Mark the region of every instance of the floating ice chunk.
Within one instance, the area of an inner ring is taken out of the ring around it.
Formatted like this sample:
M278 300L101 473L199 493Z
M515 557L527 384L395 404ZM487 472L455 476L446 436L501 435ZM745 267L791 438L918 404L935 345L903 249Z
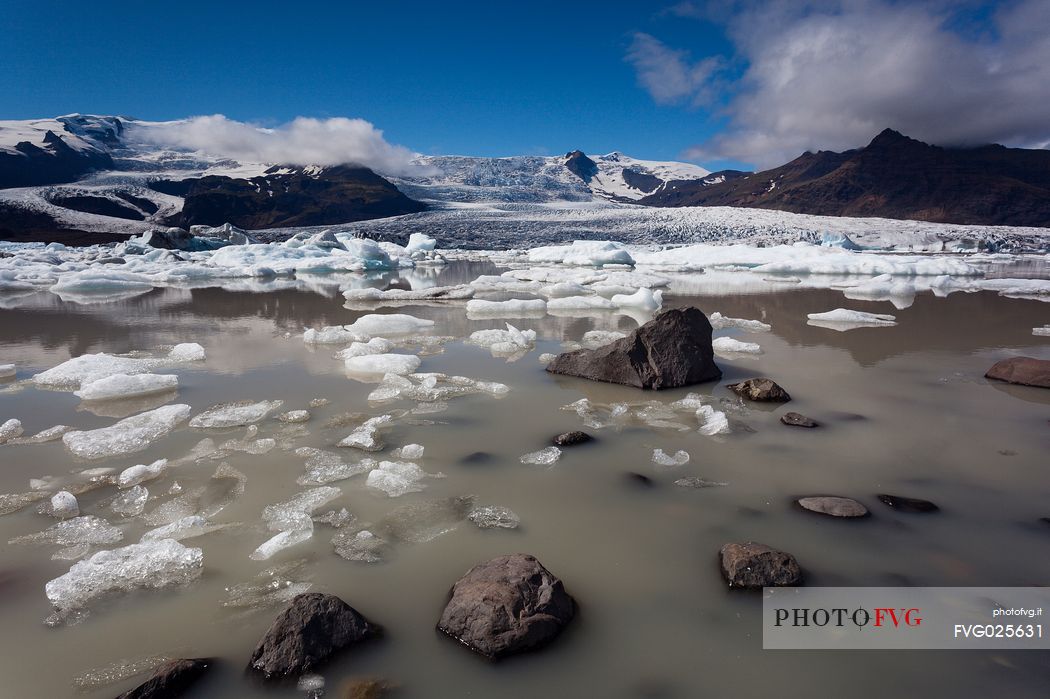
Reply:
M392 374L403 375L415 372L421 364L421 360L418 356L409 354L370 354L350 357L345 360L345 367L348 374L355 377L380 377L386 374Z
M282 422L289 423L301 423L309 421L311 417L310 411L304 410L294 410L292 411L288 411L277 416L277 419Z
M335 528L343 527L356 519L345 507L337 511L333 509L321 515L317 515L312 518L315 523L326 524Z
M411 234L405 248L406 252L410 253L418 251L431 251L435 250L437 242L434 238L423 233L416 232Z
M117 514L127 517L137 516L144 510L149 494L147 489L140 485L136 485L123 491L116 496L111 503L110 508Z
M25 492L27 493L0 494L0 515L5 515L20 510L33 503L47 498L47 492Z
M404 459L413 461L422 458L425 449L422 445L416 444L407 444L394 451L393 456L399 459Z
M356 341L365 340L369 338L360 333L349 331L342 326L326 326L318 330L312 328L306 330L303 335L303 341L308 344L345 344Z
M117 543L123 539L123 532L105 520L93 515L83 515L59 522L40 532L22 536L10 540L9 544L36 545L49 545L71 546L83 544L100 545Z
M143 482L157 478L163 473L168 464L168 459L161 459L148 464L141 464L130 467L121 472L117 480L118 487L123 488L129 488Z
M770 325L757 320L752 320L727 317L718 312L714 312L709 316L709 320L713 329L718 330L729 328L737 328L752 332L767 332L771 330Z
M637 308L646 311L658 311L662 305L662 291L653 291L647 288L640 288L632 294L619 294L612 296L611 301L616 307L622 307Z
M666 454L660 447L653 450L652 461L659 466L670 467L680 466L689 462L690 456L685 450L678 450L672 455Z
M296 686L297 691L305 693L308 699L319 699L325 695L325 678L317 674L306 674L299 677Z
M472 316L507 317L543 315L546 311L548 302L541 299L524 300L516 299L504 301L492 301L475 299L468 302L466 306L467 313Z
M200 509L200 514L206 517L213 517L223 510L230 504L239 498L245 492L247 479L246 475L224 462L218 467L205 488L199 490L199 495L196 495L197 505ZM191 492L190 497L195 497ZM173 521L169 519L166 523Z
M315 510L341 496L342 492L339 488L331 486L323 486L301 492L286 502L269 505L264 509L262 517L267 524L271 531L282 531L305 526L302 517L306 515L308 520L312 522L309 517Z
M314 398L309 401L309 407L314 408L319 408L329 404L330 400L326 398Z
M251 582L234 585L227 588L227 600L223 602L223 607L252 609L276 606L283 606L297 595L309 591L313 583L292 579L301 575L307 563L307 559L300 559L269 568L256 575Z
M343 292L343 296L348 300L347 307L352 307L357 304L376 303L391 305L409 304L419 301L449 301L466 300L472 298L475 293L475 289L468 285L455 285L453 286L441 286L410 290L402 289L394 289L382 290L374 288L356 289L349 289Z
M520 518L511 509L501 506L481 506L473 509L468 515L468 519L481 529L496 528L514 529L520 525Z
M32 436L28 437L17 438L12 441L23 444L35 444L51 442L60 439L64 434L73 428L66 425L57 425L45 429Z
M382 461L367 475L366 486L382 491L390 497L398 497L409 493L422 491L425 486L420 482L429 475L415 463L398 461Z
M393 349L394 344L385 338L375 337L366 342L353 342L349 347L344 349L337 353L337 357L344 360L354 357L388 353Z
M529 350L535 345L536 335L535 330L520 330L507 322L505 330L494 329L477 331L470 335L468 342L489 349L494 356L518 354Z
M538 451L525 454L520 457L520 461L524 464L547 465L552 465L560 459L561 451L558 447L551 446Z
M859 300L890 301L896 308L901 309L909 307L913 304L917 289L916 285L910 281L900 280L888 274L884 274L875 277L865 282L848 286L843 292L846 298Z
M84 400L91 401L98 401L129 398L170 391L178 386L178 377L173 375L139 374L135 375L121 374L114 374L103 378L82 383L80 389L73 394Z
M0 364L0 379L5 379L10 378L15 376L17 372L16 364Z
M216 405L197 415L190 421L189 426L196 428L227 428L247 425L261 421L270 413L284 405L282 400L256 402L243 401Z
M350 478L369 471L376 466L376 461L366 458L355 464L346 464L338 454L310 447L302 447L295 450L296 456L306 457L306 472L296 480L301 485L320 485Z
M559 298L579 296L584 296L594 292L587 287L574 281L563 281L542 288L538 291L548 298Z
M74 431L66 433L62 438L67 448L76 455L83 458L96 459L142 451L146 449L155 441L168 434L188 418L191 411L190 405L176 404L158 408L122 420L109 427L86 431Z
M165 539L171 539L179 541L200 536L226 527L228 525L214 524L210 523L205 517L198 515L191 515L148 531L143 534L141 541L157 541Z
M808 324L841 331L866 327L880 327L896 325L895 316L886 314L876 314L839 308L828 312L808 314Z
M34 376L32 381L39 386L64 389L79 388L83 383L118 374L129 375L147 373L157 364L154 360L140 358L124 357L101 353L78 356Z
M712 347L715 353L721 355L730 354L757 354L761 352L761 347L756 343L743 342L730 337L717 337L712 342Z
M621 243L610 241L590 241L578 240L569 245L548 246L532 248L528 254L528 258L531 263L549 263L584 266L623 265L635 265L635 260Z
M435 325L435 321L404 314L365 314L353 323L344 327L348 331L361 337L353 339L366 340L377 336L382 337L407 335L428 330Z
M313 522L308 516L302 516L300 525L295 528L282 531L272 537L255 549L249 557L252 561L267 560L280 551L308 540L313 536Z
M57 282L49 288L50 292L61 295L65 293L90 294L106 294L114 292L137 291L148 291L153 288L153 284L149 277L139 274L118 270L108 269L104 270L90 269L86 269L78 271L64 273Z
M349 435L338 443L337 446L358 448L367 451L377 451L383 448L383 444L379 436L379 431L381 427L389 423L394 417L388 414L371 418L366 421Z
M1 424L0 425L0 444L3 444L10 440L21 436L24 430L20 421L16 419L10 419Z
M557 358L557 355L552 353L543 353L539 355L538 360L540 363L546 365L553 361Z
M384 376L382 383L368 397L368 401L385 402L400 398L428 402L444 401L456 397L479 393L487 393L494 396L500 396L509 392L509 387L501 383L480 381L465 377L433 373L421 373L404 377L391 374Z
M599 296L572 296L570 297L551 298L547 303L547 309L552 312L557 311L592 310L614 310L619 307L617 303Z
M55 494L50 501L50 513L52 516L64 519L73 517L77 517L80 513L79 505L75 496L70 492L63 490Z
M1032 329L1032 334L1036 336L1050 336L1050 324L1041 327L1037 327Z
M715 410L711 405L702 405L697 409L696 414L700 422L699 430L701 434L711 436L730 433L730 429L727 415L724 412Z
M338 532L331 540L336 553L344 559L368 563L377 563L383 561L389 554L389 543L369 530L362 530L355 533L344 531Z
M712 481L697 477L686 477L674 481L674 485L685 488L693 488L697 489L701 488L718 487L724 487L729 484L725 482Z
M202 570L203 554L200 548L188 548L170 538L154 542L145 542L107 551L100 551L86 560L74 564L67 573L45 584L45 594L59 615L85 608L98 598L111 593L126 592L140 588L156 589L189 583L199 578Z
M206 358L206 353L203 347L197 343L181 343L174 346L168 355L168 359L174 362L181 362L204 361Z

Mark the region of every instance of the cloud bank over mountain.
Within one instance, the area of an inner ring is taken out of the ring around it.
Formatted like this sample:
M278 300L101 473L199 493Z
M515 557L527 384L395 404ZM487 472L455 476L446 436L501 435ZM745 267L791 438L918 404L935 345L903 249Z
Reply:
M1045 0L1022 0L984 7L974 3L942 2L902 3L883 0L822 0L795 2L758 2L749 1L712 4L681 3L668 9L668 13L722 25L734 48L734 55L692 58L689 53L647 34L635 34L625 57L635 68L639 84L660 104L711 105L727 124L718 135L685 151L688 158L702 160L727 158L766 167L785 161L806 150L841 150L861 146L883 128L891 127L925 141L943 145L970 145L994 142L1026 147L1050 146L1050 10Z

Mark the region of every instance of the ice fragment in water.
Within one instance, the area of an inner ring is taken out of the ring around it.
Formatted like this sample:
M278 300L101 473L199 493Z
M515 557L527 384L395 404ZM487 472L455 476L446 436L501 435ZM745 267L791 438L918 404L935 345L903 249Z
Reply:
M338 555L348 560L369 563L375 563L383 561L389 555L389 545L387 541L377 536L369 530L362 530L355 533L345 530L337 533L332 540L333 547Z
M34 376L32 381L39 386L61 389L78 389L85 383L117 374L129 375L147 373L157 364L156 360L118 356L103 353L80 355Z
M548 364L556 359L557 355L552 353L543 353L539 355L538 360L540 363L545 365Z
M143 534L141 541L156 541L166 539L172 539L178 541L203 535L224 528L229 525L211 524L206 518L199 515L191 515L148 531Z
M80 512L78 502L76 498L72 493L63 490L55 494L50 501L50 513L52 516L64 519L78 516Z
M346 479L369 471L377 465L374 460L366 458L355 464L347 464L339 454L310 447L301 447L295 451L296 455L306 458L306 472L296 480L301 485L320 485Z
M895 316L887 314L875 314L839 308L828 312L808 314L807 324L842 331L858 328L890 326L896 325Z
M0 425L0 445L23 434L23 428L21 422L16 419L10 419L1 424Z
M381 379L385 374L405 375L413 373L419 368L421 361L419 357L411 354L370 354L350 357L345 360L345 367L348 374L352 377Z
M547 465L551 465L558 461L561 455L561 451L558 447L551 446L538 451L525 454L520 459L521 463L526 464Z
M19 510L33 503L47 498L47 493L41 492L26 492L28 493L0 494L0 515L5 515Z
M325 524L337 528L343 527L356 519L345 507L338 510L331 510L321 515L314 516L312 520L316 523Z
M723 487L728 485L728 483L708 480L698 477L686 477L674 481L675 485L680 487L689 488Z
M191 411L190 405L176 404L155 409L122 420L109 427L86 431L74 431L66 433L62 439L68 449L76 455L84 458L95 459L142 451L148 448L153 442L169 433L188 418Z
M290 423L300 423L308 421L311 417L310 411L305 410L293 410L281 414L277 416L277 419L283 422Z
M476 331L469 336L468 342L488 349L495 356L504 356L520 354L532 349L535 344L536 334L534 330L520 330L508 323L505 330L496 329Z
M377 530L392 540L410 543L425 543L453 530L465 519L475 506L473 496L460 496L425 501L403 505L392 510L379 524Z
M83 515L59 522L38 533L21 536L11 540L10 544L72 546L82 544L102 545L116 543L123 539L123 532L105 520L92 515Z
M761 352L761 347L756 343L743 342L730 337L717 337L712 342L712 347L715 353L721 355L746 354L757 354Z
M420 318L405 314L368 314L360 317L353 324L345 326L348 331L365 338L407 335L430 329L435 325L434 321Z
M417 444L408 444L394 451L393 455L396 458L410 460L415 460L423 457L424 451L424 446Z
M730 429L727 416L724 412L718 411L709 405L703 405L698 409L696 414L701 424L699 430L701 434L710 436L729 433Z
M199 343L181 343L174 346L167 357L172 361L179 362L202 361L206 359L206 354L204 349Z
M520 523L519 517L512 511L508 508L500 506L481 506L473 509L469 514L468 519L477 526L484 529L489 528L500 528L513 529L518 527Z
M326 398L314 398L309 401L309 407L313 408L317 408L322 407L329 404L330 400Z
M303 515L309 515L322 506L341 496L342 492L338 487L325 486L311 489L300 493L287 502L268 505L263 512L263 519L272 531L278 531L297 528L306 526ZM311 519L307 516L306 521ZM312 520L310 526L312 528Z
M35 444L51 442L60 439L67 432L72 430L72 427L65 425L55 425L55 426L45 429L30 437L25 437L15 440L19 443L26 444Z
M344 447L351 447L369 451L377 451L383 448L383 444L379 436L380 427L387 424L394 418L388 414L371 418L366 421L349 435L338 443L337 446Z
M251 582L226 587L228 597L222 606L230 608L260 608L284 605L297 595L308 591L313 587L311 582L293 579L301 576L308 560L300 559L266 569L254 577Z
M160 459L147 465L143 464L133 466L126 469L119 474L117 481L118 488L127 488L159 477L165 470L168 464L167 459Z
M140 374L133 375L123 374L114 374L109 376L88 382L82 383L80 389L73 394L86 401L97 401L123 399L166 392L178 387L178 378L174 375Z
M45 584L45 594L60 616L66 613L85 608L103 595L143 588L156 589L189 583L199 578L202 570L203 554L200 548L188 548L170 538L161 541L140 543L108 551L100 551L89 558L73 565L67 573Z
M737 328L752 332L767 332L771 330L771 326L760 321L727 317L718 312L713 312L708 318L713 329L718 330L729 328Z
M242 426L261 421L271 412L281 407L284 402L280 400L255 402L245 401L216 405L197 415L189 422L190 426L196 428L226 428Z
M689 462L690 456L685 450L679 450L672 455L668 455L662 449L658 448L653 451L652 459L654 463L660 466L671 467L684 465Z
M116 513L127 517L136 516L142 513L145 507L149 494L147 489L140 485L136 485L118 494L111 503L110 507Z
M656 311L660 309L662 305L662 291L653 291L648 288L640 288L632 294L619 294L612 296L611 301L616 307L636 308L646 311Z
M349 347L344 349L337 353L337 358L345 360L354 357L389 353L394 347L394 343L384 338L377 337L371 339L367 342L353 342Z
M425 487L420 481L429 475L416 464L409 462L400 462L382 461L367 475L366 486L382 491L390 497L398 497L408 493L421 491Z
M541 299L523 300L493 301L475 299L467 302L466 309L469 316L479 316L508 317L542 315L547 311L547 302Z
M0 379L5 379L10 378L15 376L17 372L16 365L14 364L0 364Z
M313 524L310 518L304 516L302 524L294 529L282 531L263 543L249 555L251 560L267 560L280 551L308 540L313 536Z

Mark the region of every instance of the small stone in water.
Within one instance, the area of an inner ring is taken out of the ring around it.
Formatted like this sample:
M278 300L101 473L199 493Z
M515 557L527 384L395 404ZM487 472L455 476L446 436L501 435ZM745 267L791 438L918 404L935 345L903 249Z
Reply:
M780 421L784 424L790 426L795 426L807 428L814 428L818 426L818 422L810 418L796 412L789 412L780 417Z
M868 513L867 508L859 502L850 498L831 496L815 496L802 498L797 501L802 508L816 513L845 518L865 517Z
M939 507L930 501L914 498L884 494L878 494L877 497L882 502L893 509L904 512L915 513L929 513L938 511Z
M518 527L520 523L520 518L512 511L508 508L500 506L481 506L474 509L469 513L468 519L477 526L482 529L491 528L500 528L513 529Z
M538 451L525 454L520 459L521 463L525 464L546 465L550 465L558 461L561 455L561 450L557 447L552 446Z
M581 431L571 431L555 436L552 440L554 445L559 446L572 446L588 442L593 440L593 436Z

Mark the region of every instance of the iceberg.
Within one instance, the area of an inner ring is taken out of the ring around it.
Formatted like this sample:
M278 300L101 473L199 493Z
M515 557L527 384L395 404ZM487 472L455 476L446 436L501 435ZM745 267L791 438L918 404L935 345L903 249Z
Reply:
M504 301L493 301L474 299L467 302L466 307L468 315L479 316L507 317L541 315L546 312L548 302L541 299L524 300L516 299Z
M357 377L374 377L379 378L386 374L404 375L414 373L420 366L421 360L418 356L409 354L369 354L349 357L345 361L345 367L348 374Z
M618 294L612 296L611 301L615 306L619 307L636 308L641 310L654 312L660 309L662 305L662 291L653 291L645 287L637 289L633 294Z
M712 342L712 347L715 353L721 355L746 354L757 354L761 352L761 346L755 343L743 342L730 337L717 337Z
M188 418L191 411L190 405L176 404L155 409L122 420L109 427L86 431L71 431L63 435L62 439L67 448L77 456L89 459L97 459L146 450L155 441L168 434Z
M708 318L714 330L718 330L730 328L737 328L752 332L767 332L771 330L771 325L755 320L740 319L727 317L718 312L712 312Z
M243 401L216 405L197 415L189 422L190 427L208 429L220 429L247 425L261 421L272 412L280 408L283 404L283 400L253 402L249 401Z
M828 312L808 314L807 324L842 331L867 327L883 327L897 325L895 316L887 314L876 314L839 308Z
M80 389L73 394L87 401L99 401L129 398L166 392L178 387L178 377L174 375L140 374L132 375L119 373L82 383Z
M117 479L117 485L121 488L126 488L131 487L143 482L157 478L163 473L168 464L168 459L160 459L147 465L143 464L133 466L126 469L120 473Z

